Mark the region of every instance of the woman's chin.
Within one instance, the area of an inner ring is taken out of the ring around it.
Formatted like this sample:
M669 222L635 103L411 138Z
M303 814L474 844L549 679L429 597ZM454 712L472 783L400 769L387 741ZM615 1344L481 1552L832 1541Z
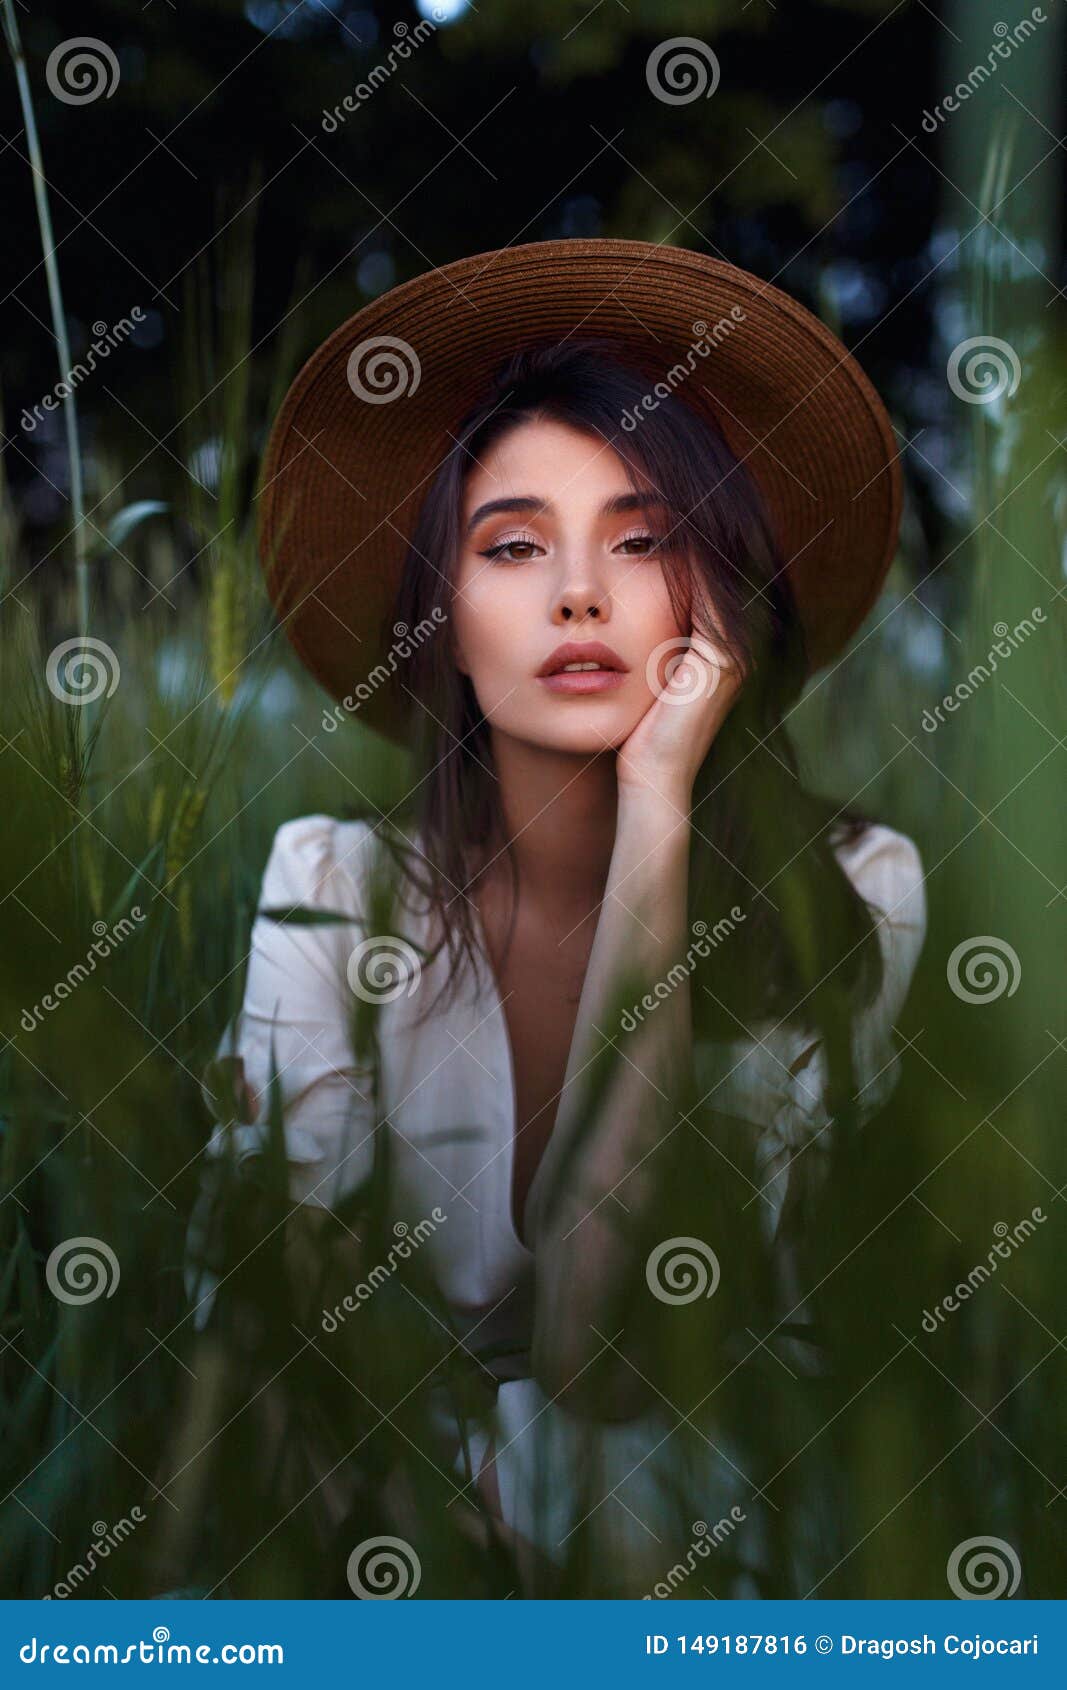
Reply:
M630 709L624 712L607 710L593 712L576 708L553 720L540 719L530 725L526 737L545 748L590 757L602 752L617 751L636 726L641 717Z

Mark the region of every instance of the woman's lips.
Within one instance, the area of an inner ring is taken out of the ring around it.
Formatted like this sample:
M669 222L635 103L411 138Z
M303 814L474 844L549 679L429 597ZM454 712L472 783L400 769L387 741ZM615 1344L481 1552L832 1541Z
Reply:
M611 690L623 684L628 672L612 669L559 671L549 675L537 677L542 684L557 693L583 695Z

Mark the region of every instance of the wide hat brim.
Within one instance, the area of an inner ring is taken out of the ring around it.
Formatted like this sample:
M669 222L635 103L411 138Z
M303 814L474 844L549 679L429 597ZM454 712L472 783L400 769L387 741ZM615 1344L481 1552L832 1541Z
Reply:
M612 341L648 377L650 397L672 392L712 417L762 489L804 627L812 671L823 667L845 646L874 603L895 552L903 482L893 430L884 405L855 358L825 324L783 291L731 263L676 247L622 239L562 239L526 244L463 258L395 287L351 316L319 346L296 376L273 423L260 480L259 554L274 607L303 663L335 700L356 699L356 717L396 740L404 740L416 704L403 685L403 660L377 670L396 636L388 623L417 510L438 468L452 450L457 425L507 354L530 343L576 336Z

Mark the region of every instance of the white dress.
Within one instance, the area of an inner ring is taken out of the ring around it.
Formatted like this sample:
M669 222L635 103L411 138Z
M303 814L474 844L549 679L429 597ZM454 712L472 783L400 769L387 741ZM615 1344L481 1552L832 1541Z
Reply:
M448 1301L460 1339L480 1351L492 1345L499 1384L494 1419L480 1425L470 1443L475 1473L493 1434L503 1519L559 1562L578 1521L589 1515L616 1547L622 1534L655 1565L670 1566L678 1548L663 1546L653 1521L660 1487L668 1485L673 1423L658 1413L595 1427L598 1497L592 1507L560 1474L589 1472L589 1430L543 1393L527 1371L533 1307L533 1255L516 1236L511 1214L515 1092L509 1035L491 968L419 1027L414 1020L446 976L444 951L424 970L417 991L402 990L381 1004L379 1024L379 1114L392 1126L393 1168L389 1222L418 1231L420 1250ZM218 1124L206 1147L208 1166L231 1145L239 1158L261 1149L266 1135L272 1039L282 1100L292 1201L331 1206L370 1172L374 1130L368 1075L356 1065L349 1041L350 962L364 930L348 924L286 925L259 915L254 923L242 1011L220 1040L218 1055L240 1055L256 1105L253 1122ZM755 1123L766 1233L774 1238L795 1160L825 1147L824 1052L803 1030L767 1024L751 1029L755 1037L718 1045L708 1105ZM837 848L840 863L874 911L885 964L881 994L853 1025L861 1111L879 1108L897 1081L893 1030L923 942L927 914L920 857L910 838L874 824L851 845ZM261 884L260 909L299 905L360 916L375 842L371 825L311 814L278 829ZM753 1492L727 1449L709 1444L697 1483L699 1521L720 1520L739 1505L746 1514L749 1562L760 1565L759 1531L742 1499ZM194 1267L203 1215L199 1204L191 1221L186 1283L201 1327L211 1307L212 1281ZM364 991L377 966L373 954L350 968ZM418 916L397 924L414 947L426 944Z

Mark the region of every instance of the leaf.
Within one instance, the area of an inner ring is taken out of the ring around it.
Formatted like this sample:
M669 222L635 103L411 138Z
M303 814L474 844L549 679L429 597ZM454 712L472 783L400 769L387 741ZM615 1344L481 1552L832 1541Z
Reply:
M304 906L297 905L260 908L257 913L267 919L299 926L327 925L340 922L361 924L365 918L359 916L337 911L314 909Z
M109 520L106 526L107 539L115 548L121 548L132 532L143 522L151 516L165 513L169 507L165 502L150 500L136 502L125 507Z
M150 848L113 902L105 919L108 929L124 916L128 916L132 908L141 906L133 904L134 897L141 888L141 882L148 881L150 888L153 884L151 876L162 857L163 845L160 841Z

